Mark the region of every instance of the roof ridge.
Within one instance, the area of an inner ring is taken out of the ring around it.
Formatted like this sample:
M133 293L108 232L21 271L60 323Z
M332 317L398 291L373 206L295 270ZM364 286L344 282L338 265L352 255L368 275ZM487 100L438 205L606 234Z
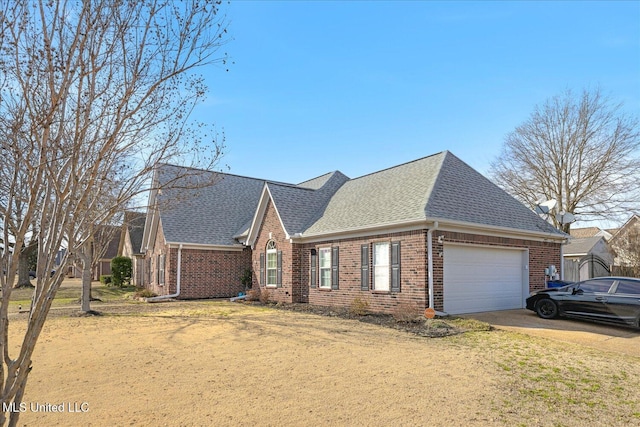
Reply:
M353 181L368 177L376 174L395 169L414 163L430 158L444 154L451 153L447 150L444 150L437 153L409 161L393 166L369 173L349 180Z
M288 183L267 179L236 174L228 172L213 170L209 170L200 168L196 168L188 166L183 166L174 164L166 163L158 163L158 166L166 166L178 168L185 169L207 173L217 174L221 175L247 179L265 182L278 183L276 184L290 185L295 186L295 184Z

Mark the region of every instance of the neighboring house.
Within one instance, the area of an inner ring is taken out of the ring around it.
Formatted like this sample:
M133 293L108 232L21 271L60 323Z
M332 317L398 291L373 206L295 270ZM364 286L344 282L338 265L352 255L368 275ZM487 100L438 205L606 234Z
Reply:
M144 282L144 255L141 251L142 239L146 217L146 213L130 211L126 211L124 217L118 252L119 255L129 257L132 261L132 284L136 286L142 286Z
M610 242L612 247L616 253L615 266L616 274L640 277L640 215L634 213L629 220L613 235Z
M612 236L611 230L605 230L598 227L586 227L584 228L573 228L569 231L572 238L580 239L584 238L597 237L604 237L608 242Z
M121 231L121 226L103 225L98 227L97 231L94 234L94 239L92 245L93 254L100 254L96 264L93 269L92 276L92 280L100 280L100 275L111 275L111 260L118 255L118 251L120 243Z
M585 280L590 278L610 275L610 270L614 260L614 253L607 242L607 238L604 235L596 233L593 237L571 238L568 243L563 247L564 267L564 279L570 281L576 281Z
M392 312L402 306L421 311L428 307L452 314L520 308L531 290L545 288L545 267L561 263L561 245L568 237L452 154L446 151L355 179L335 172L295 185L217 173L218 182L212 186L189 192L185 188L151 193L142 246L149 272L144 284L158 294L186 298L227 297L244 290L239 279L245 268L253 269L253 289L268 290L271 300L347 307L357 299L368 301L371 311ZM153 179L163 182L176 177L182 168L162 164Z
M91 243L91 255L94 265L91 272L91 280L98 281L102 275L111 275L111 259L117 256L119 250L121 234L121 226L106 225L102 225L97 227L94 232L93 239ZM82 278L82 262L76 260L69 267L67 273L68 277Z

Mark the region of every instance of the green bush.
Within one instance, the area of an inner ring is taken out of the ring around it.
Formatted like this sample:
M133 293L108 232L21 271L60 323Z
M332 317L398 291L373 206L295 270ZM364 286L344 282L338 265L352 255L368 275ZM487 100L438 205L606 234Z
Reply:
M110 275L102 275L101 274L100 279L101 284L109 286L112 284L112 276Z
M130 284L132 273L132 262L131 258L126 257L122 256L118 256L111 260L111 265L112 281L115 286L122 287Z

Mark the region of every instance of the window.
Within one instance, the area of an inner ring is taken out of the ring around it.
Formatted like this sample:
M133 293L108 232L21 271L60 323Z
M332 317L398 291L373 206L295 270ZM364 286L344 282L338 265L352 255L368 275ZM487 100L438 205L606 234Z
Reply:
M618 294L627 294L640 295L640 281L620 280L617 287L616 292Z
M373 289L377 291L390 291L390 276L389 272L390 256L390 244L385 242L386 243L375 243L373 246Z
M277 252L276 243L271 240L267 243L266 252L266 267L267 275L266 286L277 286L277 265L278 267L277 258Z
M323 248L319 250L319 260L320 282L319 287L324 288L331 289L332 279L331 273L332 269L331 252L332 254L331 248Z
M605 279L601 280L588 280L583 282L579 285L579 289L583 291L583 292L587 292L607 293L613 284L613 280L609 279Z
M166 255L162 254L157 256L157 277L158 285L162 286L165 282L165 256Z

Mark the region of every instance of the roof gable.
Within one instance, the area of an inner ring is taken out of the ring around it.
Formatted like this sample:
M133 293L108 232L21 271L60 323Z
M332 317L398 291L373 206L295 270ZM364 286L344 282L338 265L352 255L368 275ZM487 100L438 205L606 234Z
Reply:
M125 214L123 226L127 230L133 253L136 254L140 254L141 250L143 235L146 219L146 213L127 211Z
M266 182L254 218L248 232L247 243L252 245L257 237L258 230L265 214L268 201L272 202L283 229L288 238L301 233L320 216L323 214L328 203L336 192L349 178L337 171L323 176L321 181L316 179L313 185L305 187Z

